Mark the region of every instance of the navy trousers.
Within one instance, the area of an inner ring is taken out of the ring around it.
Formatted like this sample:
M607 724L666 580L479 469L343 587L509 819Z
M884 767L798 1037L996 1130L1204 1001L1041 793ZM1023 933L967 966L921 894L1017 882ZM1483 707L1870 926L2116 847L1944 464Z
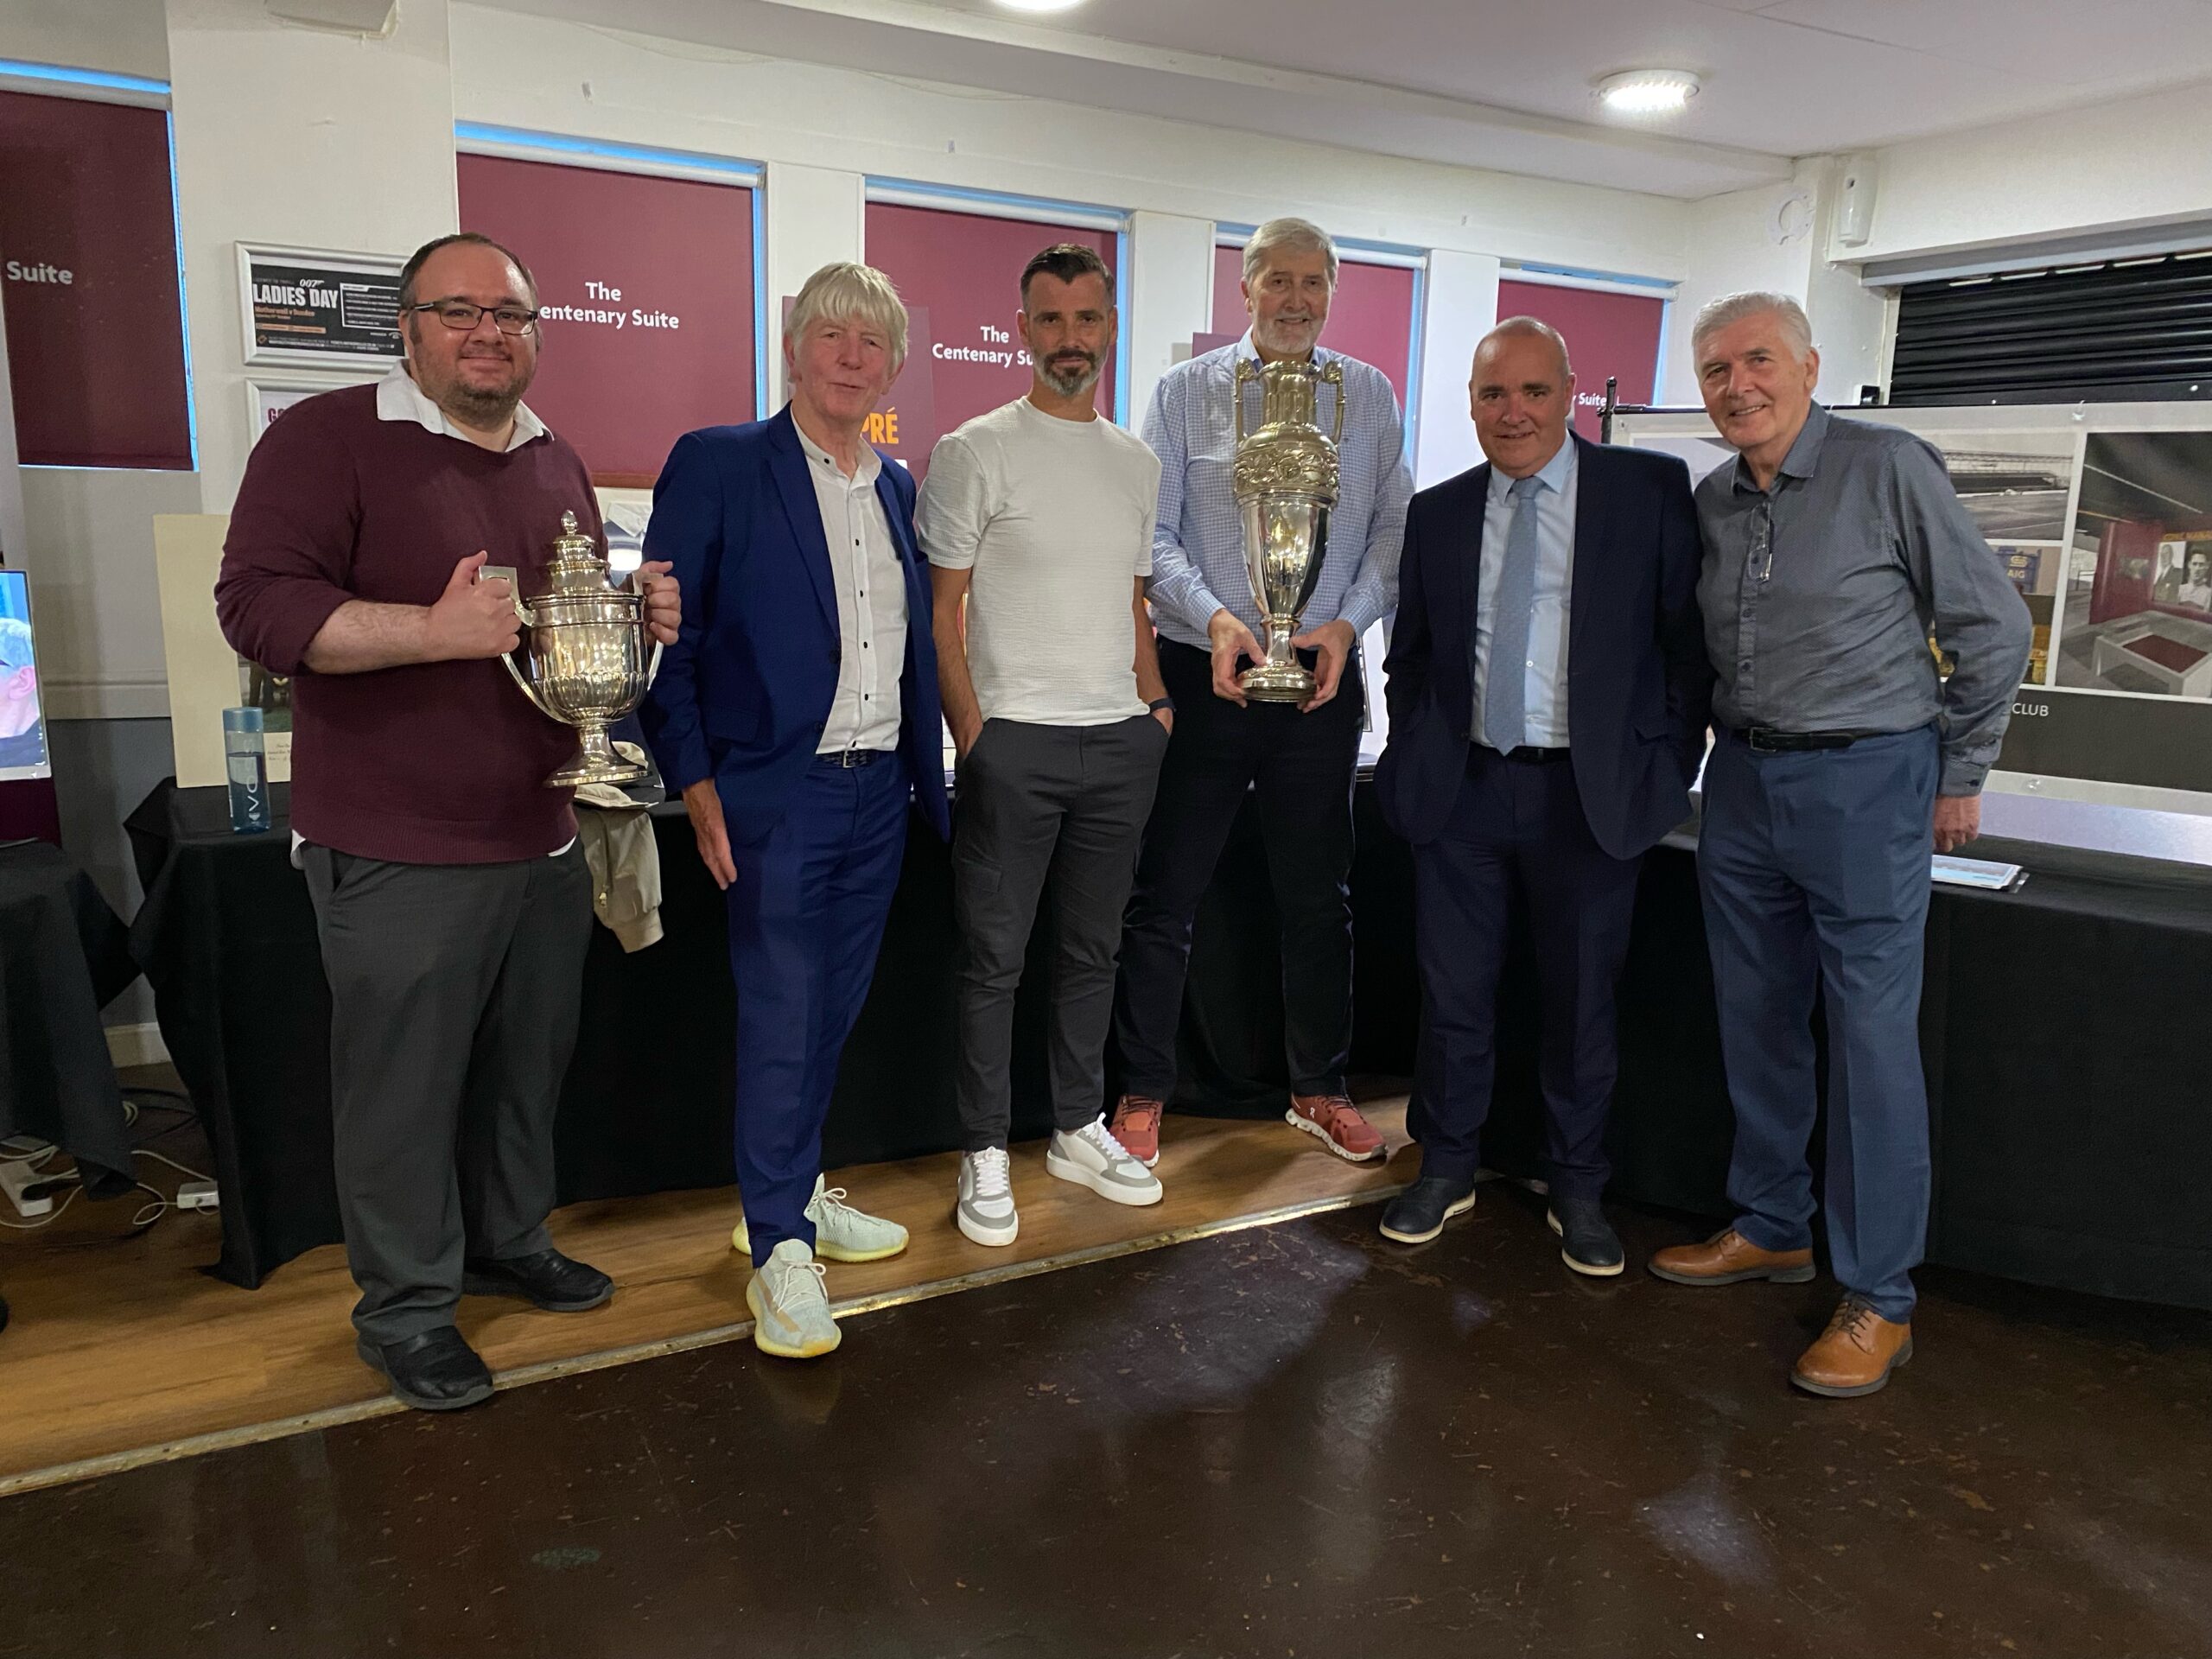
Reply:
M813 1245L814 1227L803 1213L820 1171L822 1133L834 1089L842 1048L865 1001L903 858L911 789L906 762L893 751L855 768L818 759L806 772L784 817L760 843L732 848L737 878L726 892L729 944L736 996L735 1169L755 1263L763 1265L777 1243L792 1237Z
M1728 1188L1739 1233L1756 1246L1776 1250L1808 1248L1814 1203L1807 1152L1817 1111L1811 1014L1816 988L1824 1001L1829 1050L1824 1207L1835 1277L1889 1320L1907 1319L1915 1302L1909 1271L1922 1260L1930 1193L1929 1116L1917 1031L1939 762L1937 734L1932 727L1824 752L1764 754L1723 732L1706 768L1699 868L1728 1084L1737 1125Z
M1553 1188L1565 1196L1597 1198L1610 1175L1602 1138L1618 1068L1615 998L1630 938L1640 859L1615 859L1597 844L1588 827L1567 754L1544 760L1510 759L1487 747L1471 743L1462 786L1441 836L1414 850L1417 952L1422 993L1422 1019L1411 1129L1422 1147L1422 1175L1471 1180L1480 1163L1479 1139L1493 1096L1497 992L1516 889L1524 899L1534 932L1543 1022L1539 1073L1546 1107L1546 1160Z

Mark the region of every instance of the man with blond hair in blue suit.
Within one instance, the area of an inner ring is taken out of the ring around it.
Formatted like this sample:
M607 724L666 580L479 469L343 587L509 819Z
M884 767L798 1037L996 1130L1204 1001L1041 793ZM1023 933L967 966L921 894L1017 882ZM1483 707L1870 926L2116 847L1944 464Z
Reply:
M703 862L726 895L736 1001L735 1150L744 1217L733 1240L754 1262L747 1292L759 1348L783 1357L816 1357L839 1343L817 1260L879 1260L905 1248L906 1229L850 1208L820 1180L821 1137L843 1045L864 1003L901 864L911 805L943 836L950 830L927 569L913 537L914 483L864 441L864 427L904 364L907 314L887 278L866 265L835 264L808 278L786 326L784 352L791 402L770 420L686 434L676 445L657 485L645 556L669 562L701 602L689 613L643 707L643 724L664 777L683 795Z

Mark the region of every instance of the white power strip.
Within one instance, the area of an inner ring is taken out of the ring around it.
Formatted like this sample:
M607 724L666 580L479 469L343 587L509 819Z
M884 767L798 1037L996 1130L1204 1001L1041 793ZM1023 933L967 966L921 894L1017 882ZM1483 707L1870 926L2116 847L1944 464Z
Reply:
M216 1182L206 1179L191 1179L181 1183L177 1190L175 1203L178 1209L184 1211L213 1210L219 1207L219 1198Z
M0 1162L0 1192L4 1192L15 1208L27 1219L48 1216L53 1210L53 1198L43 1195L31 1196L29 1192L34 1186L46 1184L48 1179L25 1160Z

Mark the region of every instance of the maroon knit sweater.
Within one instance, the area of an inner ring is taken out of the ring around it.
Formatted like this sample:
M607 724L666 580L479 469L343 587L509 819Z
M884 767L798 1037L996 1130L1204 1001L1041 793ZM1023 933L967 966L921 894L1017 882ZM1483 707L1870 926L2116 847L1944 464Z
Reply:
M538 712L495 659L413 664L352 675L318 675L303 665L308 646L333 613L349 599L428 606L441 595L458 560L486 549L490 563L516 568L524 595L538 591L564 510L595 535L601 522L587 470L566 442L549 435L501 455L409 421L378 421L372 385L321 394L283 413L254 448L232 515L215 598L224 634L243 656L293 680L292 826L308 840L353 855L402 862L453 864L515 861L549 855L575 835L570 791L544 788L543 779L575 751L575 732Z

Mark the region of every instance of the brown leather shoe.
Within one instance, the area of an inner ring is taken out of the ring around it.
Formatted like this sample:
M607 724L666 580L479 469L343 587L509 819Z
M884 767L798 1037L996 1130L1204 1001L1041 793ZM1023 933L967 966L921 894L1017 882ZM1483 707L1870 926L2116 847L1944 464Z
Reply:
M1858 1397L1885 1388L1893 1370L1909 1361L1914 1352L1910 1323L1893 1323L1878 1315L1856 1294L1847 1294L1823 1334L1802 1355L1791 1374L1791 1382L1802 1390L1827 1397Z
M1771 1252L1755 1246L1731 1227L1700 1244L1668 1247L1655 1253L1647 1265L1652 1274L1675 1283L1694 1286L1721 1286L1757 1279L1784 1283L1806 1283L1816 1276L1810 1249Z

